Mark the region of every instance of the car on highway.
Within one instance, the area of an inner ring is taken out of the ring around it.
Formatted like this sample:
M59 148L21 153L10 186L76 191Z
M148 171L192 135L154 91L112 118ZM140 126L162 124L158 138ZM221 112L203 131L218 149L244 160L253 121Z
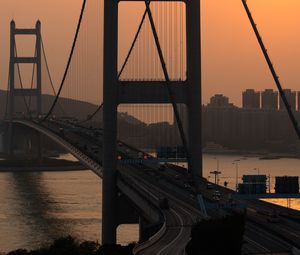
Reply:
M207 183L207 184L206 188L209 189L213 189L213 185L211 183Z
M177 180L179 180L181 175L179 174L177 174L177 176L176 174L174 178Z
M64 136L64 128L60 127L59 130L60 135L63 136Z
M187 184L189 183L184 183L184 188L185 188L189 190L192 188L191 185Z
M219 191L218 190L214 190L212 198L214 199L212 200L219 201L221 200L221 195Z

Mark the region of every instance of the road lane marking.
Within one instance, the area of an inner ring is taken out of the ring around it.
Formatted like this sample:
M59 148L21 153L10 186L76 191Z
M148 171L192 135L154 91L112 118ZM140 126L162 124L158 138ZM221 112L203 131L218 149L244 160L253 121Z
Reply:
M171 242L167 245L161 250L156 254L159 255L163 253L161 252L163 252L175 243L181 236L184 228L182 227L180 230L180 231L176 238ZM182 219L174 209L170 209L173 213L174 214L176 215L179 220L181 225L183 225L183 221Z

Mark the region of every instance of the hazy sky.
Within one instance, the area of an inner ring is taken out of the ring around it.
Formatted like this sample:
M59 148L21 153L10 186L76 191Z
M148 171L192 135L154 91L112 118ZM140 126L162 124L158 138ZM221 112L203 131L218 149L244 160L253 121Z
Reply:
M240 0L202 0L202 12L203 80L203 94L205 103L212 94L223 93L232 98L233 103L240 104L241 100L241 91L247 88L254 88L258 90L275 87L257 43L255 37L245 13ZM3 90L7 85L7 75L9 40L9 24L11 19L14 18L18 27L33 27L37 19L42 20L42 28L49 64L54 74L54 79L57 85L62 74L70 48L81 6L82 0L0 0L0 86ZM300 90L300 14L300 0L247 0L272 59L274 65L280 77L284 87ZM135 12L131 10L131 15Z

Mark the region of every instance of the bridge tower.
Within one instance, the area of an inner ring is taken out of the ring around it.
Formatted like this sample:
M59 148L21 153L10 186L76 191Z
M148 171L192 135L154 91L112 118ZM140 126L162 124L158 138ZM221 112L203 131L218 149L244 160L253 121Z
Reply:
M15 22L12 19L10 26L10 54L9 77L9 105L8 118L10 122L9 125L9 141L8 145L9 151L9 155L12 156L13 154L13 126L12 121L14 117L15 113L15 98L20 97L24 97L28 96L36 98L36 117L40 115L42 111L41 98L41 58L41 22L37 20L35 28L27 29L29 28L16 28ZM36 87L32 88L23 88L25 87L17 88L16 86L15 75L18 70L16 69L19 64L32 64L36 65ZM29 36L27 35L35 36L36 39L35 44L35 56L17 56L16 47L16 35ZM40 159L40 154L41 150L39 141L39 148L38 153ZM31 114L28 112L29 116Z
M117 213L117 188L116 184L117 174L116 170L117 124L117 109L119 104L132 104L171 103L170 98L167 91L165 82L139 81L137 87L137 82L125 81L118 80L118 7L119 1L104 0L104 99L103 118L104 132L103 147L104 145L103 160L103 188L102 192L103 196L102 215L102 243L116 243ZM200 0L184 0L186 7L186 30L187 34L186 39L187 50L186 54L187 58L187 81L169 82L174 96L175 102L187 105L188 121L188 129L187 134L189 157L189 170L195 175L202 176L201 121L201 71L200 28Z
M9 89L9 100L10 104L9 111L9 119L12 119L15 112L15 97L26 96L36 97L37 101L36 107L36 111L37 117L41 112L41 25L40 21L36 21L36 27L32 29L20 29L16 28L15 22L11 20L10 41L10 58L9 81L10 86ZM15 82L16 64L36 64L36 88L16 88ZM16 35L32 35L36 37L35 50L35 56L31 56L21 57L16 55Z

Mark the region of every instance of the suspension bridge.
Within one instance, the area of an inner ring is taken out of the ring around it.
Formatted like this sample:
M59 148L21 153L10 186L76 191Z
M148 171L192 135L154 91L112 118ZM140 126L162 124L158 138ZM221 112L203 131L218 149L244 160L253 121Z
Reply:
M218 187L222 192L221 202L213 201L211 190L207 190L207 182L202 176L201 111L201 66L200 1L109 1L88 1L84 0L66 67L57 91L51 75L51 67L47 60L47 48L42 39L41 24L38 20L35 28L17 28L15 22L11 21L10 54L10 63L5 118L8 124L8 154L13 158L14 150L14 125L29 127L48 137L67 150L103 180L102 231L102 243L116 243L116 228L121 224L140 224L140 240L134 251L135 254L185 254L185 248L190 239L192 226L198 221L210 218L217 218L234 210L229 201L231 191ZM293 222L292 218L286 217L278 229L274 229L261 222L261 218L251 213L246 225L244 254L288 251L299 248L300 228L298 223L293 227L285 225L286 221ZM162 165L159 159L143 151L149 142L153 148L168 143L182 146L185 152L187 168L169 164ZM35 49L32 56L21 56L17 48L16 35L36 36ZM275 208L285 214L289 214L286 210L255 201L248 204L249 208L265 208L269 211ZM32 65L30 84L25 84L22 74L22 64ZM133 7L136 11L135 19L130 25L123 22L126 18L126 14ZM143 129L145 127L155 129L153 136L140 142L144 136ZM280 91L281 85L266 53L265 55ZM245 0L244 6L257 35L261 40ZM259 238L254 234L259 230L269 241ZM284 93L280 93L288 110L289 108ZM121 34L128 34L128 38L124 38ZM223 202L226 208L219 208ZM264 52L263 42L259 41ZM292 122L294 116L289 112ZM297 132L297 124L293 122Z

